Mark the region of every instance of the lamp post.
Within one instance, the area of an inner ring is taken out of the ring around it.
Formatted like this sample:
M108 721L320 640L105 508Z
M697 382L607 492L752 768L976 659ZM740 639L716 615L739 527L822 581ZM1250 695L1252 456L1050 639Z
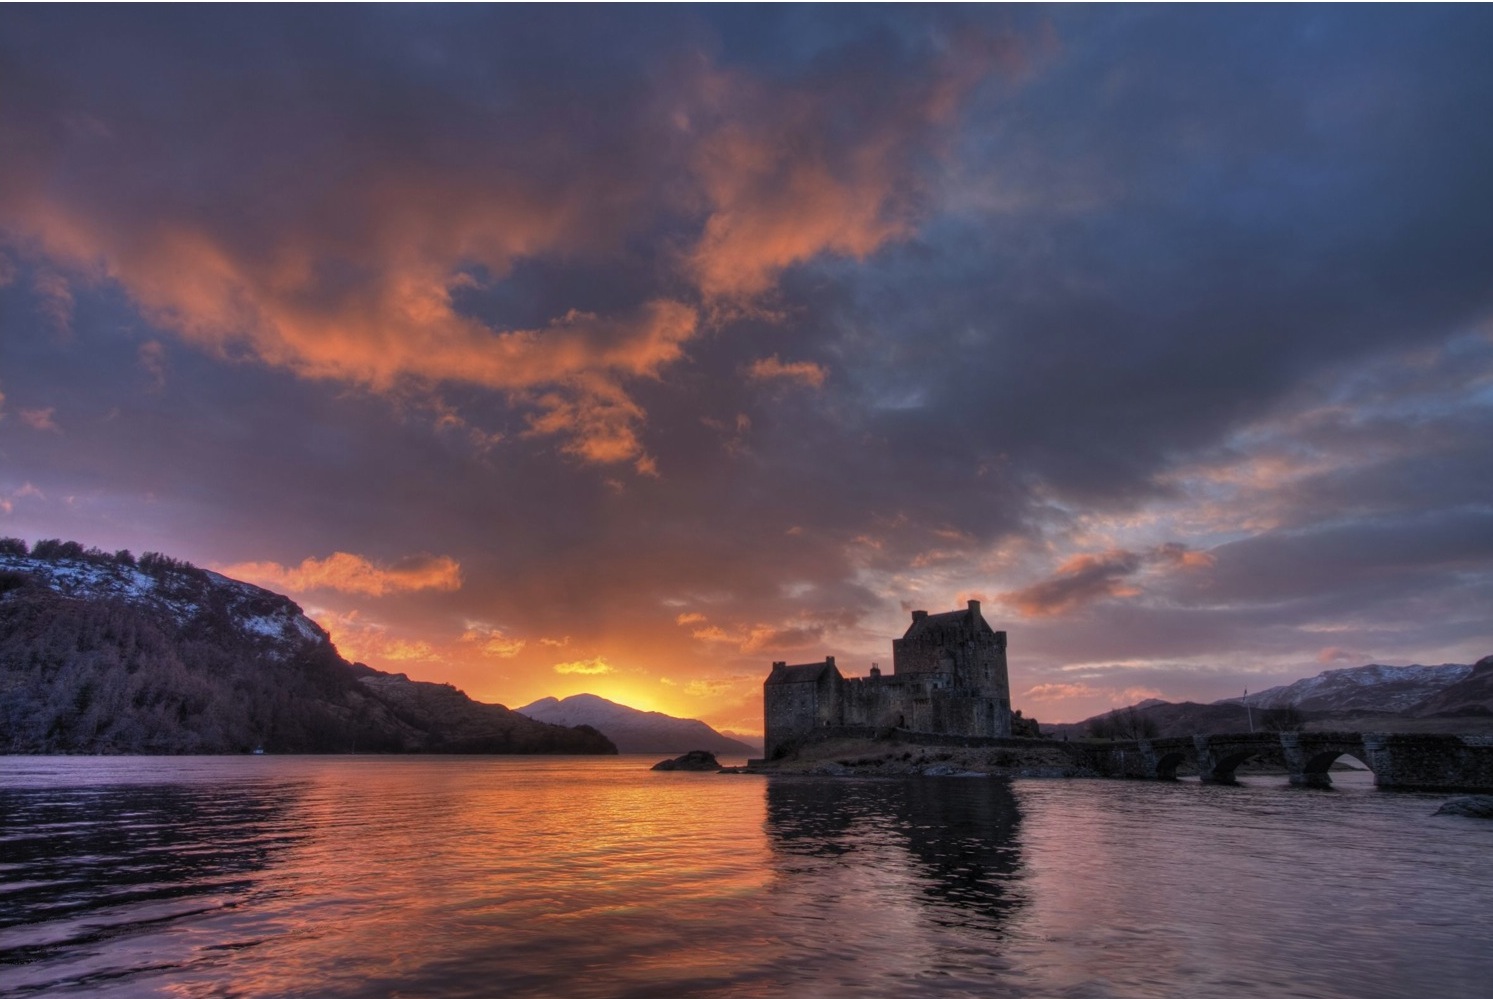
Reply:
M1244 691L1243 701L1246 708L1250 734L1254 734L1254 730L1252 718L1252 711L1247 699L1248 695L1247 687Z

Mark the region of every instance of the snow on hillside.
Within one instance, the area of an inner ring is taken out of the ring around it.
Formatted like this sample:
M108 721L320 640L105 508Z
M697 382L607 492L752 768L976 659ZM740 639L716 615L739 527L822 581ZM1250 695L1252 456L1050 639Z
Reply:
M114 598L164 611L179 624L184 624L218 606L224 609L235 626L245 633L270 643L270 650L283 655L306 643L318 644L329 640L326 632L308 617L289 599L259 587L212 572L189 567L157 572L106 556L49 559L0 552L0 570L25 573L61 595L74 598L101 599Z
M1261 708L1294 707L1300 710L1334 710L1405 711L1444 688L1463 679L1471 673L1473 666L1460 664L1393 666L1373 664L1365 666L1325 671L1313 677L1250 694L1247 701L1251 706ZM1214 703L1239 703L1242 698L1231 698Z

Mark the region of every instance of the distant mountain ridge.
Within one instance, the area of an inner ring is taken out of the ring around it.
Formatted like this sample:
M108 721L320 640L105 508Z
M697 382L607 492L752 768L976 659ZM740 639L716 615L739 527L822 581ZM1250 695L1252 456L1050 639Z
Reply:
M0 538L0 753L227 753L262 747L269 752L615 753L615 746L597 731L541 723L503 707L475 702L449 685L414 681L348 662L338 654L327 633L287 597L159 554L107 553L56 540L39 541L33 550L17 539Z
M1347 726L1374 730L1456 731L1493 734L1493 658L1492 654L1472 664L1390 666L1375 664L1324 671L1316 676L1242 696L1202 704L1191 702L1174 703L1153 699L1077 722L1042 725L1045 733L1057 736L1083 736L1097 731L1126 738L1145 733L1156 737L1301 727L1324 729Z
M1493 716L1493 654L1473 664L1471 671L1463 678L1433 694L1417 705L1414 711L1422 717L1450 717Z
M1353 710L1407 712L1433 695L1470 675L1475 666L1459 664L1392 666L1371 664L1365 666L1327 670L1315 676L1248 695L1247 704L1257 708L1293 707L1303 711L1349 711ZM1244 698L1228 698L1213 703L1245 703Z
M620 753L683 753L697 748L718 754L757 755L760 750L743 742L724 736L700 720L679 718L655 711L641 711L592 694L582 693L561 699L546 697L514 710L537 720L566 725L586 724L603 733L615 743Z

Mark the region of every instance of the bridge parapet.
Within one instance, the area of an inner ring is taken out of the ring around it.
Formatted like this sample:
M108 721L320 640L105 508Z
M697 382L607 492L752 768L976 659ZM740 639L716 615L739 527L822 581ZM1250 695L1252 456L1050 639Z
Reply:
M1363 735L1364 746L1373 759L1366 761L1375 772L1375 782L1379 787L1424 790L1493 790L1493 740L1483 737L1425 734L1395 734L1377 733Z
M1193 766L1204 783L1233 784L1238 766L1252 759L1285 768L1293 785L1313 787L1331 787L1330 766L1343 755L1355 757L1373 771L1377 787L1397 789L1493 791L1493 737L1336 732L1230 733L1226 734L1120 742L1083 749L1087 764L1105 776L1142 779L1174 779L1179 766Z

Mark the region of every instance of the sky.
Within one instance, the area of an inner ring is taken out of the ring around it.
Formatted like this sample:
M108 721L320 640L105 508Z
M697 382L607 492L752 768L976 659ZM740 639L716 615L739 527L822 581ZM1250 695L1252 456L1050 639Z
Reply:
M585 691L745 733L761 730L761 685L772 662L835 659L846 676L887 664L913 609L954 610L973 598L1008 637L1013 706L1042 721L1071 721L1146 698L1217 700L1348 665L1471 662L1493 651L1493 17L1488 7L400 7L12 9L0 23L0 535L165 553L292 595L352 659L512 706Z

